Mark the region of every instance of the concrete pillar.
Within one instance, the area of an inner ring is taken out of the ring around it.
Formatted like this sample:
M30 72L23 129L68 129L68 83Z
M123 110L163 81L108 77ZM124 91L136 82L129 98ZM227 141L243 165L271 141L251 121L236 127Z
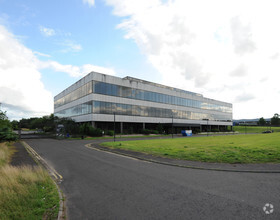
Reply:
M145 123L143 123L143 130L145 130Z
M93 120L91 123L91 124L93 128L96 128L96 124Z
M123 122L120 122L120 132L122 135L123 131Z

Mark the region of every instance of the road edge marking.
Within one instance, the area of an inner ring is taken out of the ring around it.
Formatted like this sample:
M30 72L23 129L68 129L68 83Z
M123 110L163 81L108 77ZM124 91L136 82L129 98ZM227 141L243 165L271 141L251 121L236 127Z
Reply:
M100 149L93 147L91 147L91 144L88 144L84 145L84 146L92 150L100 151L101 152L105 152L111 154L120 156L126 158L133 160L139 161L141 159L135 158L137 157L132 157L128 155L122 154L118 154L113 152ZM144 161L147 162L149 163L149 161ZM141 161L143 161L142 159Z

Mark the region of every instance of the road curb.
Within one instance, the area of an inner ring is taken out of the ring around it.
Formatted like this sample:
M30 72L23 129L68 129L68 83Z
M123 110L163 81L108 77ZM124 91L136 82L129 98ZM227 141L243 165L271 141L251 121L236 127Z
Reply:
M55 185L57 189L59 196L59 205L58 220L67 219L65 218L66 214L66 207L65 205L63 193L58 184L62 182L63 178L55 169L48 165L46 161L29 145L25 142L24 141L20 141L20 143L24 146L26 150L35 161L38 164L44 167L48 172L52 178L51 178Z
M85 147L96 150L99 150L116 154L132 158L140 160L154 163L171 166L185 168L202 170L215 171L231 172L248 173L280 173L280 170L249 170L233 169L213 168L208 168L196 166L191 166L178 164L165 162L157 160L141 157L126 153L115 151L112 150L112 149L102 146L102 147L98 144L93 143L89 144L86 144Z

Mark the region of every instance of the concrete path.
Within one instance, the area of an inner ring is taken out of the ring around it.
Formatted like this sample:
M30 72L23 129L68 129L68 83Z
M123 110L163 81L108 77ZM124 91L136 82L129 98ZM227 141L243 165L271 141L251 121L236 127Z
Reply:
M182 168L151 163L87 148L83 145L94 142L82 140L77 141L44 139L45 140L31 140L25 141L64 177L61 186L67 200L68 215L69 219L280 219L280 174L248 173L241 173L217 171L211 171ZM271 214L265 214L263 207L267 204L273 204L273 209L268 205L266 211L271 211Z

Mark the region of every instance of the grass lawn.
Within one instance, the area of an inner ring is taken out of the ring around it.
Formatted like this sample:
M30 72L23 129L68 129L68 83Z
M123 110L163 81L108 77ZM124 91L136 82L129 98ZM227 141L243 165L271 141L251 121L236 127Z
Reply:
M111 142L103 143L102 145L107 147L123 149L141 152L158 156L187 160L209 162L232 163L280 163L280 133L273 133L271 134L238 135L213 136L205 137L191 137L171 139L144 140L140 141L129 141Z
M263 126L265 127L257 126L246 126L246 132L249 133L262 133L264 131L270 130L270 127ZM245 133L245 126L234 126L233 129L234 131L238 131L240 133ZM271 127L271 131L272 130L275 132L280 132L280 127Z
M12 146L5 143L0 143L0 215L0 219L57 219L59 204L59 196L56 187L47 172L47 171L39 167L38 168L24 167L13 167L8 164L10 159Z

